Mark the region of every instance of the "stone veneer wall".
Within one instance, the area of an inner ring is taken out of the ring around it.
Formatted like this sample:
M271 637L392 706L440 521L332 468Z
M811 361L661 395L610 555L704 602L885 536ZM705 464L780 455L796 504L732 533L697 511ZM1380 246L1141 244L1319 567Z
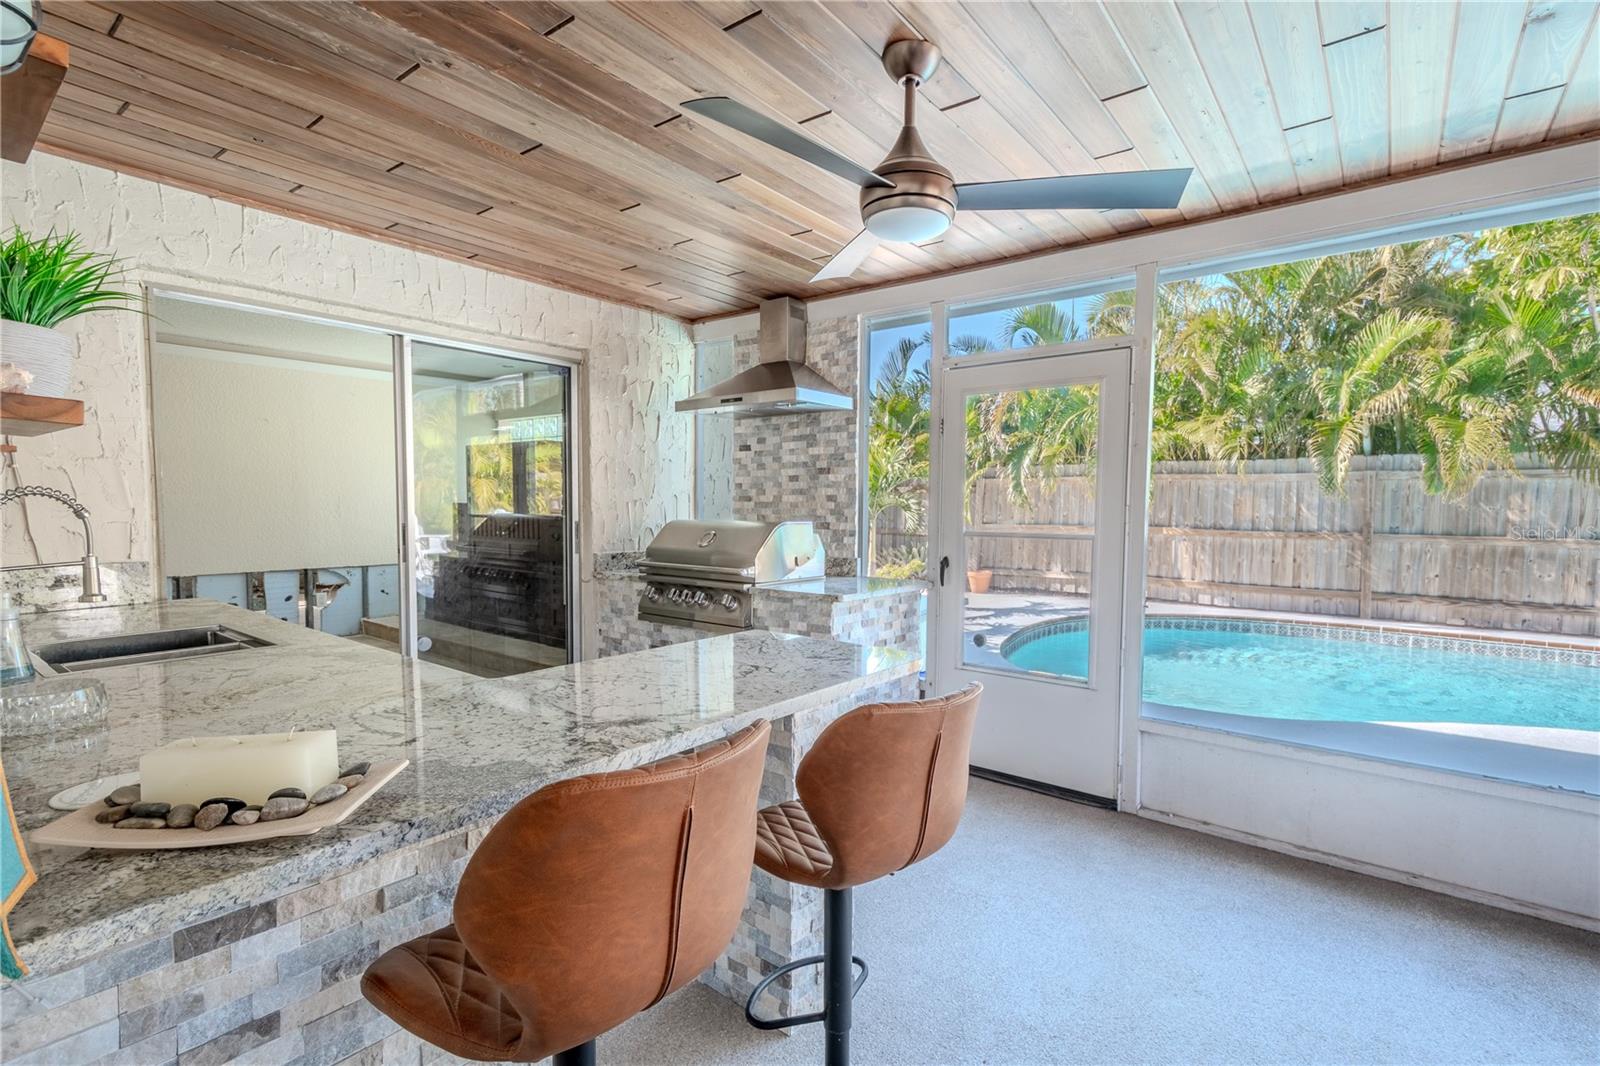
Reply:
M690 515L694 490L693 419L676 414L672 402L691 391L694 355L687 324L668 316L606 302L36 151L27 164L4 163L0 224L36 233L77 231L89 248L123 257L131 285L176 288L262 306L315 313L453 340L562 354L585 360L580 380L588 419L581 462L588 481L582 512L587 551L641 550L665 521ZM71 393L88 403L84 428L25 440L15 458L21 480L69 490L90 508L101 561L158 561L153 505L145 321L133 313L104 312L79 317L65 326L79 346ZM76 520L63 508L53 505L3 508L1 566L75 560L83 552ZM244 405L248 398L223 396L219 401Z
M400 943L449 923L454 891L469 858L492 822L395 850L331 880L295 888L274 899L242 907L167 935L132 943L62 969L43 959L31 960L42 973L0 986L1 1039L6 1066L213 1066L234 1061L259 1066L377 1066L460 1061L406 1033L364 1000L358 987L362 972L379 954ZM741 1004L757 981L784 961L821 952L822 895L755 872L742 922L727 952L702 979ZM763 804L792 798L797 764L826 724L860 703L908 697L915 685L914 676L870 688L781 723L773 731L761 793ZM790 1013L816 1008L819 976L809 972L763 1000L763 1010Z
M772 521L791 519L812 519L828 553L828 573L847 576L857 573L856 529L858 522L859 479L857 421L860 411L850 411L736 418L734 424L732 462L732 516L742 519ZM855 397L859 390L858 318L845 317L807 323L807 364L838 387ZM735 337L733 359L735 372L745 370L759 361L756 335Z
M914 587L888 594L843 599L771 590L758 595L755 620L757 627L777 632L824 637L865 646L888 647L921 653L921 592ZM815 603L819 600L830 603L826 610Z

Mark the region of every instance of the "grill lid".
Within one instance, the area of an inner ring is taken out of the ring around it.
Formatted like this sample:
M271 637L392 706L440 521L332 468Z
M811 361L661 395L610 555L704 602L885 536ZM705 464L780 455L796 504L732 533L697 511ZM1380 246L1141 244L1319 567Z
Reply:
M646 550L643 569L684 567L699 571L718 571L762 583L821 572L824 552L810 522L703 521L678 520L665 524Z

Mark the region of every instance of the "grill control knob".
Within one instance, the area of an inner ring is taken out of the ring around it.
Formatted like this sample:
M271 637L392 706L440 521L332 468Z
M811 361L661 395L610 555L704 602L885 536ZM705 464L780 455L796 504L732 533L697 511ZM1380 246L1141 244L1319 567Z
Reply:
M651 585L646 588L645 594L646 598L652 602L659 601L661 594L659 587Z
M693 595L693 605L697 607L705 607L709 602L709 596L703 591L696 591Z
M674 586L669 591L668 595L671 602L676 603L681 602L683 595L683 590Z
M737 599L730 594L724 594L718 601L725 611L733 611L737 609L738 605Z

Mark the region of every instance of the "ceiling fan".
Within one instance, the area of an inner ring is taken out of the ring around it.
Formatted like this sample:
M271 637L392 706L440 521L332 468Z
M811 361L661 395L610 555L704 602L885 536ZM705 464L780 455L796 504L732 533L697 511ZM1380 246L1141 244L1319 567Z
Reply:
M868 169L729 97L715 96L686 101L681 107L728 126L859 185L863 229L812 278L812 282L850 276L881 241L926 242L946 232L957 210L1049 210L1177 207L1191 172L1189 168L1060 176L957 184L948 169L932 157L915 128L915 106L918 87L934 76L942 55L930 40L904 39L889 43L881 57L886 70L905 90L904 125L889 153L875 169Z

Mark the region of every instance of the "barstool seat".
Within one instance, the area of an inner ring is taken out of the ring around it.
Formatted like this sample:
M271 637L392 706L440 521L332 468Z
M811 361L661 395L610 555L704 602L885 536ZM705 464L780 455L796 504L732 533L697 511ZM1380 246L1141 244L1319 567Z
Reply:
M833 856L801 801L792 799L763 809L757 814L756 863L763 869L789 882L814 887L827 887L828 877L834 866Z
M514 1061L524 1034L521 1015L467 950L453 924L414 939L379 957L365 973L361 988L368 999L391 1017L406 1016L406 1027L435 1046L460 1056L482 1061Z
M556 1066L587 1066L594 1062L596 1038L700 975L726 948L740 920L749 886L757 801L770 725L762 720L721 741L635 769L590 775L551 784L518 803L489 831L463 872L453 909L453 923L390 949L369 966L360 984L367 999L399 1025L451 1054L479 1061L537 1062L553 1055Z

